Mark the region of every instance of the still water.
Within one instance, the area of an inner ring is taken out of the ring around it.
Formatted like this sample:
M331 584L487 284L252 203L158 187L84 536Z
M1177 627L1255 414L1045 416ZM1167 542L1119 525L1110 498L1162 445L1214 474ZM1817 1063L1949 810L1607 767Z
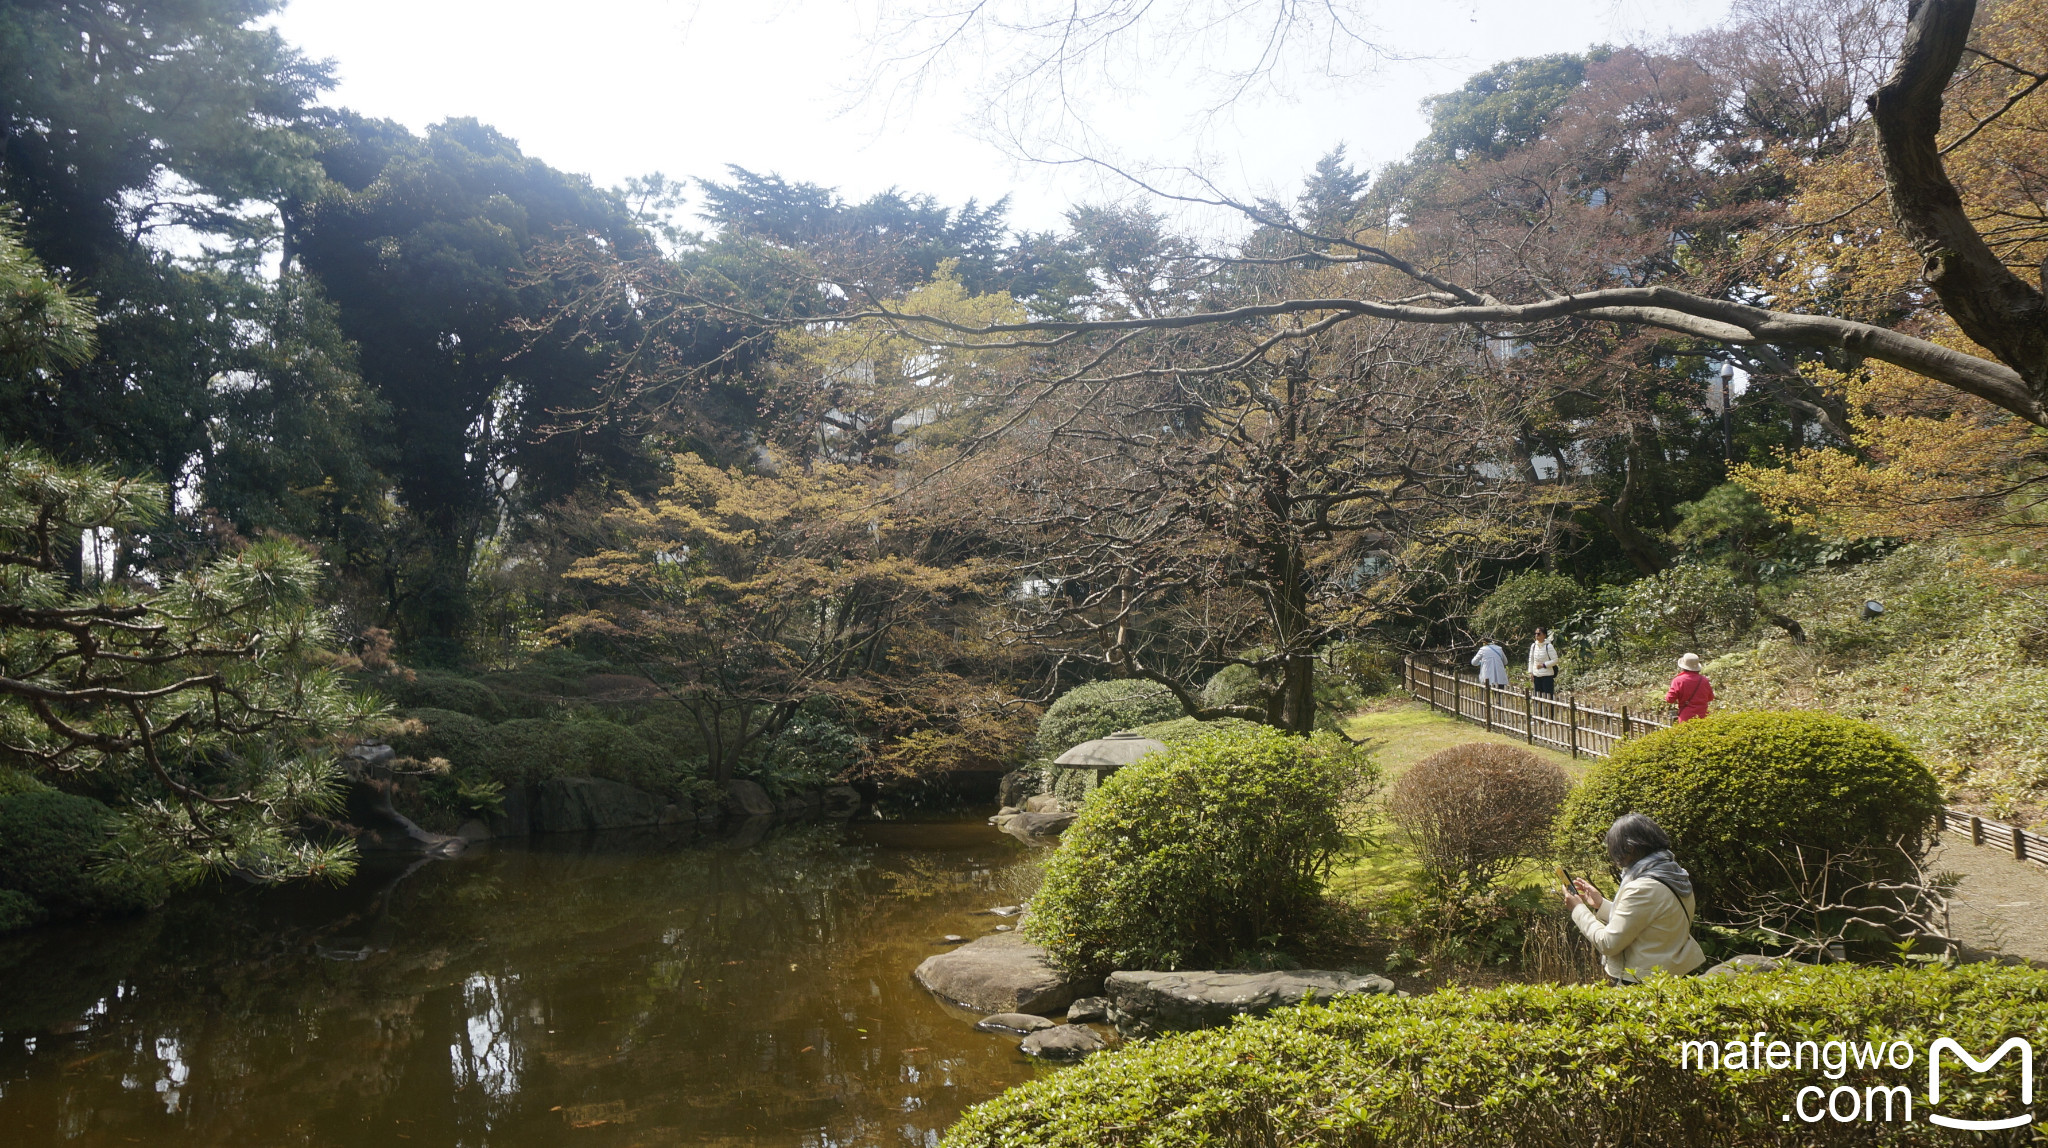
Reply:
M460 859L362 875L346 890L221 892L191 896L150 917L0 939L0 1144L234 1148L382 1146L930 1145L963 1109L1041 1071L1016 1051L1016 1038L978 1033L919 989L908 974L947 934L982 935L1000 921L979 911L1023 897L1035 875L1027 850L982 823L958 821L791 826L755 843L688 841L616 833L487 845Z

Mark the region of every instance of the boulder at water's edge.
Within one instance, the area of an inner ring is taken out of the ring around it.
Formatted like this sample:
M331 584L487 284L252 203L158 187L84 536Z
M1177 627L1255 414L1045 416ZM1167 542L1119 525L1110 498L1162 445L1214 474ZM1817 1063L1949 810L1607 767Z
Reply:
M1072 1001L1094 989L1094 983L1071 979L1048 962L1044 950L1012 932L983 937L951 951L932 956L919 965L913 975L920 985L946 1001L983 1014L1014 1012L1049 1015L1063 1011Z
M1385 977L1316 970L1300 970L1253 973L1195 970L1178 972L1126 971L1111 973L1103 989L1110 1003L1109 1018L1124 1036L1145 1036L1164 1031L1187 1031L1220 1026L1236 1015L1258 1015L1308 1000L1319 1003L1346 996L1395 992L1394 984Z

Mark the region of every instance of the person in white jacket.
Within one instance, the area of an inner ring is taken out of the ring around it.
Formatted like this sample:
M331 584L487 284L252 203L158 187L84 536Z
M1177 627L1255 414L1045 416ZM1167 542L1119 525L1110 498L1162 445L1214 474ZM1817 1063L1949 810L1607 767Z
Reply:
M1480 667L1479 679L1481 683L1501 688L1508 687L1505 650L1493 639L1489 637L1470 663Z
M1534 692L1541 695L1553 696L1559 660L1557 651L1546 628L1537 627L1528 653L1528 670Z
M1611 901L1584 879L1574 880L1575 892L1564 897L1575 925L1599 952L1606 974L1615 984L1633 984L1659 971L1675 975L1691 974L1706 964L1705 954L1690 932L1697 905L1689 875L1674 859L1669 838L1653 819L1638 812L1619 817L1603 840L1609 858L1621 871L1621 881Z

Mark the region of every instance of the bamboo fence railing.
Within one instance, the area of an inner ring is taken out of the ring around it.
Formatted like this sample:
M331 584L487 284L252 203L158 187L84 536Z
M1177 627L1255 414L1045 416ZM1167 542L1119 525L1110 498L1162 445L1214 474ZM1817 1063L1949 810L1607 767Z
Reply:
M1476 678L1408 656L1403 659L1403 690L1436 710L1496 732L1568 753L1573 757L1609 758L1619 743L1639 734L1670 727L1668 721L1630 712L1627 706L1614 711L1583 705L1570 695L1561 700L1522 689L1505 689L1481 684ZM1972 844L2000 849L2016 859L2048 867L2048 836L1952 809L1944 809L1940 830L1966 835Z

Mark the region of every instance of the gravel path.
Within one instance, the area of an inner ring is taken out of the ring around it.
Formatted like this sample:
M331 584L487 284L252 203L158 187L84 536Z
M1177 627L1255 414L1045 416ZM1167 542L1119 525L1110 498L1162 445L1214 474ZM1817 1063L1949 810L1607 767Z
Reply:
M1970 844L1966 837L1947 834L1928 859L1929 872L1955 872L1962 876L1951 918L1958 937L1967 946L1994 955L2021 960L2048 968L2048 867L2015 860L1998 849Z

